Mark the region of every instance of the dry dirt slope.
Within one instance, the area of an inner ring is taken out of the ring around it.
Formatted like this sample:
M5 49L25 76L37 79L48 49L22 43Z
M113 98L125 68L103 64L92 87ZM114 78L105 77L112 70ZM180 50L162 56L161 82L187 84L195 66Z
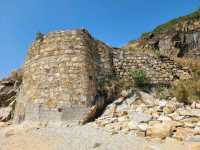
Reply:
M182 143L175 142L172 140L166 140L165 143L162 143L157 140L149 141L136 137L132 135L118 134L114 134L112 135L104 130L95 128L90 124L84 126L62 127L41 127L37 125L36 126L24 124L25 125L12 126L5 128L0 128L0 150L94 150L92 149L99 150L168 150L169 148L175 150L186 150Z

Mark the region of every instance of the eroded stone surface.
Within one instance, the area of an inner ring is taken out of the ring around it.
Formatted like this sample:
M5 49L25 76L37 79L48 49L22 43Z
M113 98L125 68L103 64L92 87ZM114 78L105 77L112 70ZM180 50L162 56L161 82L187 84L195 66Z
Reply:
M119 49L118 50L110 47L103 43L94 39L85 29L81 29L77 30L51 32L34 42L30 48L28 54L26 61L23 67L23 83L17 98L17 103L15 113L15 121L20 122L24 120L49 121L78 120L84 116L97 101L96 99L97 93L97 79L100 77L106 77L109 75L116 75L122 78L125 77L130 78L128 74L131 69L136 69L141 68L145 70L152 84L169 84L178 77L183 74L189 74L177 66L174 62L168 58L156 58L150 55L144 54L136 54L128 50L126 51ZM152 97L143 93L141 95L146 102L150 105L155 105L152 102ZM101 106L106 104L104 99L100 99ZM134 99L129 99L128 103L131 104ZM127 91L126 95L128 96L131 93ZM122 107L119 109L127 109Z
M22 88L18 96L15 114L15 119L18 123L25 119L26 120L56 121L61 120L78 120L82 115L88 111L88 109L94 102L96 94L96 81L97 77L112 73L110 54L111 48L103 43L95 40L85 29L79 29L81 30L62 31L49 33L41 39L34 42L29 51L24 67L24 72Z
M105 111L102 116L95 121L95 126L105 128L109 132L113 133L117 133L132 134L144 137L165 139L169 137L180 141L185 141L191 139L200 135L200 118L197 113L193 113L198 111L191 105L182 105L182 103L177 102L174 98L167 100L160 100L155 98L152 93L150 96L155 103L152 105L147 104L141 99L137 99L134 95L126 99L120 98L112 103L113 104L108 105ZM166 107L170 107L169 106L173 107L173 111L166 111ZM128 99L133 99L133 103L129 104L126 102L130 100ZM146 96L150 93L145 93Z

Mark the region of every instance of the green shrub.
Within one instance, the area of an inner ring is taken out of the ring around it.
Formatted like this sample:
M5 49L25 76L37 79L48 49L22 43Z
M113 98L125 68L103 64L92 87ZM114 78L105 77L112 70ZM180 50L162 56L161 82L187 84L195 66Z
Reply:
M155 90L155 94L157 94L155 96L160 99L167 99L171 96L170 93L169 86L167 85L158 85Z
M155 49L154 48L153 53L156 58L160 58L162 56L160 50Z
M143 34L142 32L141 38L146 39L144 38L148 38L151 34L151 32L144 32Z
M130 44L137 42L137 40L133 39L135 40L131 40L127 43Z
M43 40L44 34L40 32L37 32L36 35L36 40Z
M148 86L149 84L149 78L148 78L145 70L141 69L133 69L135 70L131 70L130 73L131 78L133 79L136 86L140 88L143 88Z

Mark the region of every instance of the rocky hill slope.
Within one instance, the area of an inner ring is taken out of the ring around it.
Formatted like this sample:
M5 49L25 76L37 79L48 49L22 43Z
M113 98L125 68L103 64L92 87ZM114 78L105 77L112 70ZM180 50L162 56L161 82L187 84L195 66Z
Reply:
M138 41L134 41L125 46L125 48L131 48L152 49L156 51L156 50L160 52L163 55L179 57L185 57L200 58L200 10L198 10L194 12L193 13L186 16L180 17L172 20L155 28L152 32L144 33Z

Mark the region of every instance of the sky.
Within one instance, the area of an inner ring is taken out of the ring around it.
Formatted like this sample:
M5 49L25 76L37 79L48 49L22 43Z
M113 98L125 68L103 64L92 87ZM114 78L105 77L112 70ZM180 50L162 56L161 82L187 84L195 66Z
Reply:
M9 74L11 71L21 67L25 60L28 49L33 41L37 32L48 33L48 32L63 29L68 29L85 28L97 39L101 40L110 45L117 47L124 45L129 41L140 37L140 35L144 32L150 31L157 26L169 20L179 16L185 15L194 11L200 7L200 0L0 0L0 78L2 78Z

